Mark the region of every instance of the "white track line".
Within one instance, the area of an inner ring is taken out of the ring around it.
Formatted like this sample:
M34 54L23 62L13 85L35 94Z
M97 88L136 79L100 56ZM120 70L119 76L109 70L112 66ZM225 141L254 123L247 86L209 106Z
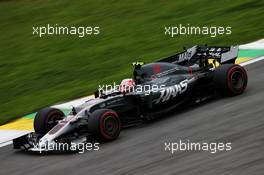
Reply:
M264 56L260 56L262 57L258 57L248 61L241 63L240 64L241 66L245 66L259 61L264 60Z
M264 48L264 39L263 39L250 43L242 45L239 46L239 49L254 50L263 50Z
M32 131L12 130L0 130L0 142L1 140L0 147L1 147L11 144L12 144L12 140L15 138L17 138L26 134L30 133Z
M4 142L0 143L0 147L3 147L9 145L13 143L13 141L6 141L8 142Z

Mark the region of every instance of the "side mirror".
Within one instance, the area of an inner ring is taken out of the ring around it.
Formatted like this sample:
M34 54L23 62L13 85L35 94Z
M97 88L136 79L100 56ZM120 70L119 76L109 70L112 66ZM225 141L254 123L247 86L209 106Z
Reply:
M99 91L97 89L94 93L95 98L99 97Z

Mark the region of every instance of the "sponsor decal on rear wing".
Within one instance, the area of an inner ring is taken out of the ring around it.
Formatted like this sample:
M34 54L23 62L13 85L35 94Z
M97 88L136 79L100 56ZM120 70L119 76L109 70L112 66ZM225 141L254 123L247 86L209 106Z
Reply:
M217 46L193 46L193 47L186 49L182 52L176 54L159 60L158 62L166 62L183 64L187 62L195 62L199 61L203 59L214 59L221 64L228 63L235 63L235 61L238 55L238 46L223 47Z

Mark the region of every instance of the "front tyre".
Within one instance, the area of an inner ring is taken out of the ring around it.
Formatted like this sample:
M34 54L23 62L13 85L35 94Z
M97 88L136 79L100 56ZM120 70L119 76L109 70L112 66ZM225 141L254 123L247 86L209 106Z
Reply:
M225 64L215 69L214 74L214 82L215 86L218 91L219 92L224 95L231 96L239 95L243 93L247 86L248 79L246 70L241 66L240 65L232 64Z
M48 132L56 125L57 125L58 121L63 119L65 115L64 114L61 110L54 108L49 108L51 107L42 109L39 111L37 113L34 120L34 129L37 134L44 135Z
M92 134L94 137L100 141L106 142L111 141L117 139L120 133L121 127L121 123L119 117L115 111L108 109L99 109L95 111L94 111L88 119L88 132Z

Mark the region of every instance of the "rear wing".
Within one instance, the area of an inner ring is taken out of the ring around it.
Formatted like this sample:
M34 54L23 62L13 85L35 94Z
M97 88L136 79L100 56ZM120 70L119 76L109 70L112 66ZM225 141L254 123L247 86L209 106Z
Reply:
M178 64L185 64L198 62L200 63L204 61L208 63L208 59L212 59L220 64L231 63L235 63L235 61L238 55L238 46L223 47L213 46L194 46L192 47L184 50L184 51L160 60L157 62L168 62Z

